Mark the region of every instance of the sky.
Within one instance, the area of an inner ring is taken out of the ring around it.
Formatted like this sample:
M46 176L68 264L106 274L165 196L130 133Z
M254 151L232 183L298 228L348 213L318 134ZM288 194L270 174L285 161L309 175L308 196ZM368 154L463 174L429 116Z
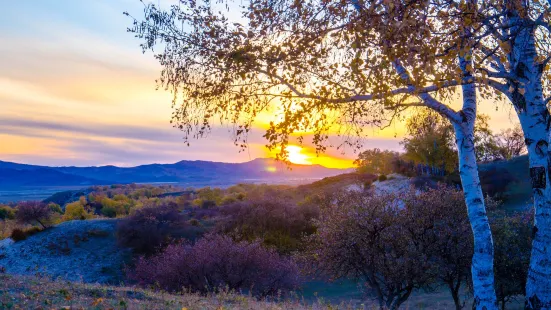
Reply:
M127 11L136 18L142 15L143 5L138 0L26 0L3 2L0 24L0 160L54 166L75 166L108 165L131 166L153 163L171 163L183 160L206 160L228 162L245 162L255 158L272 156L264 146L262 125L258 124L249 138L249 148L242 153L234 144L228 128L218 125L207 138L193 141L189 147L183 143L183 134L169 124L171 113L171 95L163 90L156 90L155 80L159 75L161 68L150 53L143 54L139 45L140 41L125 31L132 21L121 13ZM291 148L295 162L306 164L320 164L330 167L350 167L357 154L350 150L330 149L318 158L310 146ZM370 130L364 144L365 148L377 148L401 151L399 143L405 133L403 123L396 123L383 131ZM509 127L517 120L507 105L499 104L497 113L494 102L482 102L480 112L491 115L491 127L495 132ZM163 8L177 0L152 0Z

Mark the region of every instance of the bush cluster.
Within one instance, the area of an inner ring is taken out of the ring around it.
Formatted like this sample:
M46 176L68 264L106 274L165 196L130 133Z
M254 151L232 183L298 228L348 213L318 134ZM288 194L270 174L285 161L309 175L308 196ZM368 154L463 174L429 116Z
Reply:
M136 253L151 254L168 245L172 241L179 238L184 234L184 230L188 225L185 218L177 209L167 206L161 206L159 207L150 207L139 209L134 214L123 219L117 224L117 236L119 244L124 247L132 248Z
M13 229L10 236L15 242L24 240L33 235L43 230L38 227L32 227L28 229L21 229L17 228Z
M303 236L312 234L315 230L312 220L318 217L319 211L317 206L310 204L297 205L287 200L275 197L263 197L265 198L248 200L234 203L223 207L220 211L224 217L218 223L217 231L231 236L236 240L243 240L252 241L258 239L262 240L264 244L269 247L274 247L281 253L289 253L302 248L302 240Z
M151 257L142 257L138 260L134 269L128 272L129 277L142 285L155 285L165 290L172 291L179 291L188 290L205 293L223 289L238 291L247 291L256 296L264 296L280 294L295 289L298 285L300 280L298 267L292 260L282 257L274 251L265 248L258 242L235 242L229 236L215 235L209 235L194 244L175 244L168 246L163 252Z
M448 288L458 308L463 308L466 304L461 299L461 291L470 287L470 269L473 252L473 239L463 195L458 189L437 185L424 191L412 190L391 194L342 193L324 204L319 218L316 222L317 232L309 238L308 249L303 257L314 272L321 271L331 278L354 279L363 283L368 293L373 294L382 308L396 308L407 299L414 289L433 289L443 284ZM526 279L530 254L531 210L510 215L497 210L495 200L489 199L487 203L490 214L495 246L495 279L498 298L503 307L513 296L523 294L524 284L514 279Z

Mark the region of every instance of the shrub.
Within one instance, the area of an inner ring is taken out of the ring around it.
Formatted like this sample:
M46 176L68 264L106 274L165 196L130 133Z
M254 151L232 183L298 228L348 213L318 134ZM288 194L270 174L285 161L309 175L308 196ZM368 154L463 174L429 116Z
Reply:
M232 196L226 196L222 199L221 204L223 206L228 205L234 203L238 201L238 200L236 197ZM239 199L239 200L243 200L241 199Z
M81 200L66 205L65 210L65 214L64 212L63 219L64 221L77 220L84 220L89 218L93 216L92 215L86 211L83 203L82 200Z
M11 234L11 240L12 238L15 242L25 240L27 237L26 233L22 229L16 228L15 230L14 228Z
M42 231L42 229L38 227L32 227L30 228L25 230L25 235L26 233L27 237L35 234Z
M184 289L205 293L218 289L228 289L237 291L248 290L255 296L265 296L283 293L295 289L300 282L297 265L290 259L281 257L275 251L263 248L259 242L235 242L227 236L215 235L209 235L193 245L185 244L176 244L168 246L162 253L149 258L142 257L138 260L134 270L129 273L129 277L143 285L154 284L165 290L172 291L180 291Z
M48 203L48 207L50 210L50 211L54 213L63 214L63 211L60 205L53 202L49 202L51 203Z
M136 253L149 254L155 253L160 248L164 247L173 239L178 238L183 235L186 224L184 217L177 209L165 206L159 207L149 207L137 210L134 214L121 220L117 226L117 235L118 241L121 246L132 248Z
M208 209L216 207L216 202L211 200L203 200L201 204L201 208L204 209Z
M30 228L25 230L17 228L13 229L10 237L15 241L21 241L26 239L30 236L42 231L43 230L38 227L32 227Z
M29 201L20 203L17 208L16 218L18 222L23 223L33 224L35 222L39 223L44 229L46 227L44 223L46 221L50 218L51 214L50 208L45 204L41 202L35 201Z
M467 214L463 193L453 188L438 184L436 188L419 191L413 187L405 191L375 195L345 192L337 196L327 205L323 205L320 217L316 222L318 227L317 233L309 238L311 242L306 255L308 263L315 262L313 271L321 270L333 278L350 278L362 282L366 288L375 292L381 308L395 309L408 298L414 288L432 289L439 285L445 285L451 293L457 309L463 308L466 302L461 300L461 294L469 280L471 261L473 253L473 237Z
M111 207L104 207L101 209L101 213L105 216L111 218L113 218L117 216L117 213L115 209Z
M381 174L380 176L379 174L378 181L381 182L385 181L387 180L387 176L383 174Z
M12 207L6 206L0 206L0 219L3 220L11 219L15 219L15 215L16 211Z
M532 237L533 210L528 210L513 214L508 214L498 211L492 213L490 218L495 250L494 255L495 281L496 295L502 309L505 309L507 303L513 300L516 296L524 294L531 253Z
M470 282L470 269L474 246L472 232L468 218L463 192L437 183L434 188L428 188L424 191L408 192L404 198L406 221L402 224L409 230L409 239L417 244L431 262L436 278L448 288L456 305L456 309L463 309L466 301L461 299L461 292Z
M98 204L100 204L101 209L101 213L106 216L112 218L119 216L127 215L131 208L132 204L131 200L127 197L119 194L112 199L106 197L96 198Z
M220 211L225 217L218 223L217 230L222 233L228 234L236 240L243 240L252 241L258 239L262 239L265 245L276 247L279 252L284 253L288 253L302 248L302 236L311 234L316 230L311 220L318 216L319 210L316 206L306 203L300 206L286 200L270 197L266 197L261 199L255 199L239 202L223 207Z
M313 266L312 272L322 271L333 279L353 279L359 281L369 293L375 292L381 309L396 309L408 298L414 288L424 287L433 281L432 263L427 260L422 248L417 247L411 240L410 231L406 228L407 217L403 207L403 198L393 194L367 195L361 193L345 192L335 198L333 203L323 207L319 218L316 222L318 227L317 233L310 237L310 247L306 253L306 266Z

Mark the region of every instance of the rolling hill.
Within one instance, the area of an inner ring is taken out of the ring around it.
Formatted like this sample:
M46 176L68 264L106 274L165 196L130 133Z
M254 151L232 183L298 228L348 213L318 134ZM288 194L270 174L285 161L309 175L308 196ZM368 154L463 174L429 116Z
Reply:
M102 166L86 167L51 167L21 164L0 161L0 187L5 188L9 187L55 185L84 185L126 183L145 183L168 182L196 184L205 184L213 181L222 182L233 182L268 179L303 179L320 178L338 175L349 170L327 168L319 165L302 165L292 164L288 166L284 163L267 158L260 158L248 162L240 163L231 163L200 161L182 161L171 164L152 164L133 167Z

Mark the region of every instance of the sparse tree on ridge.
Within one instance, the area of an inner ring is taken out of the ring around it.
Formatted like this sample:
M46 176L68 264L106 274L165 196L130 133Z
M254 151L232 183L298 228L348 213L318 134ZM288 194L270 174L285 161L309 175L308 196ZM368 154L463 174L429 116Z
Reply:
M436 112L429 110L423 110L418 113L412 115L407 121L406 125L407 135L401 143L405 150L404 157L416 163L420 163L439 168L443 168L448 171L452 171L456 169L458 160L457 153L453 136L453 127L448 121Z
M45 221L47 221L51 216L52 211L50 209L47 204L37 201L27 201L19 203L17 207L16 218L18 222L23 223L33 224L33 222L40 224L42 228L46 228Z
M358 166L358 172L363 173L384 174L388 174L392 173L392 162L400 155L396 152L385 150L381 151L378 147L373 149L369 149L364 151L359 154L357 159L353 162Z
M524 136L521 127L517 125L518 126L504 130L498 134L497 141L501 155L505 159L509 159L526 153L526 145L524 140Z

